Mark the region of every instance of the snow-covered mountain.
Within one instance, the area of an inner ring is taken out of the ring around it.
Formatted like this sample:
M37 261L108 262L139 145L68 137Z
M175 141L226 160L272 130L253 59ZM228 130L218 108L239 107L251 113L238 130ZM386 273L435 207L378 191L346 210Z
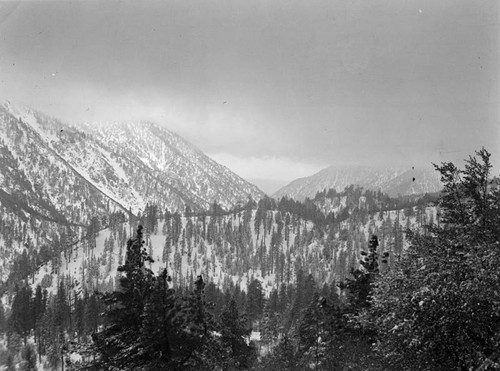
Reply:
M154 202L163 209L183 210L187 204L193 209L207 209L214 201L226 208L246 201L251 197L258 200L264 195L257 187L247 182L223 166L217 163L177 135L160 126L150 122L109 123L97 125L84 125L73 127L31 109L19 109L7 102L0 106L0 152L3 160L0 175L0 190L9 195L15 193L22 197L32 207L52 218L64 216L68 221L85 224L86 217L82 217L77 209L85 210L94 215L98 215L110 208L120 208L136 212L144 209L147 202ZM93 203L92 207L81 207L81 203Z
M330 189L334 189L340 192L346 187L350 185L357 185L370 190L380 190L392 197L425 193L438 192L441 188L441 184L437 172L430 168L412 168L408 169L400 168L379 168L363 166L331 166L309 177L296 179L289 184L277 191L273 196L278 199L285 196L299 200L304 200L306 197L313 198L317 192Z
M141 210L141 223L159 220L159 226L146 225L148 244L159 268L166 263L178 282L188 282L192 276L201 272L220 285L230 281L242 283L250 277L259 276L271 287L284 280L298 264L318 273L318 283L345 277L349 267L357 262L360 248L371 233L378 233L384 218L390 218L395 237L400 235L400 227L393 227L395 214L399 225L410 225L415 222L396 213L368 217L370 203L359 195L350 201L339 196L331 200L332 206L318 203L323 212L335 212L335 224L324 221L317 227L307 207L301 208L294 204L274 206L272 200L264 198L258 207L247 199L258 200L263 196L262 192L212 160L178 136L159 126L148 122L71 126L30 109L19 109L7 103L0 107L0 280L11 283L29 277L46 288L66 277L91 286L112 286L118 264L123 261L126 241L139 221L126 215L130 208L134 213ZM334 174L335 186L342 188L352 183L365 185L405 184L405 173L399 170L375 171L359 168L347 175L338 171ZM225 214L215 208L210 213L197 211L207 210L214 201L225 207L245 204ZM363 203L367 206L359 209L365 214L356 216L351 206ZM327 175L318 189L331 188ZM148 202L155 204L155 213L145 207ZM182 216L187 204L194 213ZM167 207L171 212L178 210L182 213L165 213Z
M305 203L284 199L279 202L264 196L261 191L217 163L175 134L150 122L113 123L71 126L30 109L19 109L7 103L0 106L0 292L0 313L10 313L9 321L14 318L24 293L41 293L40 299L51 308L63 308L46 311L43 328L63 329L64 321L61 313L68 317L67 333L81 335L71 324L90 322L75 318L98 318L99 304L89 293L115 290L121 274L117 268L126 261L128 239L140 224L144 226L145 247L154 261L149 266L156 274L166 268L176 289L192 288L196 276L202 275L204 281L229 293L236 287L249 292L253 282L259 281L265 294L288 288L305 274L319 284L341 282L348 276L351 267L356 267L371 235L379 235L380 251L388 252L391 265L407 244L404 230L434 223L440 219L437 206L422 204L397 205L398 210L385 201L386 196L351 188L342 194L327 194ZM392 180L396 186L406 184L404 173L365 173L372 185ZM41 335L59 360L61 344L44 330ZM41 358L39 369L55 369L51 363L48 350ZM32 329L24 344L43 344ZM358 179L353 175L342 183L347 185L362 177L364 170L359 170ZM231 210L225 211L216 207L209 208L214 202ZM7 350L0 341L0 351L6 354ZM8 350L16 356L18 350Z
M85 239L89 232L88 225L106 226L112 218L123 220L130 211L134 214L143 213L148 203L156 205L162 214L166 209L183 212L188 205L194 211L207 210L215 202L225 208L248 202L249 198L258 200L264 195L259 189L217 163L177 135L159 126L149 122L103 124L99 126L85 125L74 127L29 108L18 108L7 101L0 105L0 280L4 280L13 272L22 277L25 271L53 258L56 253Z

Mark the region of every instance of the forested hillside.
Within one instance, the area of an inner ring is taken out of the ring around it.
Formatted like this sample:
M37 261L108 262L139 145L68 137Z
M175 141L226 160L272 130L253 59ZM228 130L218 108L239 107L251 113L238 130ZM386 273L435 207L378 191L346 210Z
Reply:
M337 285L350 276L350 269L357 267L370 235L378 234L382 250L390 252L390 265L404 249L406 228L419 228L437 220L437 207L425 205L420 199L408 201L406 209L389 210L397 202L380 193L374 194L349 186L344 192L338 193L332 191L302 203L284 198L279 201L267 198L227 211L215 203L205 212L195 212L188 207L183 213L160 210L157 205L148 205L143 214L126 221L126 215L118 211L105 220L93 219L93 224L77 237L68 228L62 231L63 240L34 253L34 258L21 258L5 286L11 293L4 296L6 307L10 306L18 295L13 283L25 279L29 285L22 288L30 293L43 293L45 306L64 313L63 319L49 318L29 321L28 329L24 328L19 333L42 331L42 326L52 326L48 333L57 334L56 329L77 333L85 339L100 322L93 318L91 327L85 327L88 320L87 316L98 311L99 303L93 292L110 292L118 288L121 275L117 268L126 263L128 239L134 236L138 224L142 225L145 250L153 261L144 263L155 275L166 269L171 279L170 286L180 292L195 290L197 277L201 275L207 284L206 300L215 303L214 315L220 315L233 296L239 311L248 315L250 319L246 326L256 334L260 334L266 300L276 300L273 311L291 311L286 323L289 327L297 321L316 288L335 296L339 293ZM62 339L50 335L44 348L61 346ZM45 362L57 365L57 357L42 347L39 351L46 355ZM326 210L325 203L336 206ZM262 351L267 348L259 341ZM354 206L347 206L355 198Z
M405 241L405 229L410 228L419 228L437 220L437 208L433 206L412 206L405 209L370 211L369 207L360 209L342 208L326 217L311 201L312 214L308 210L308 205L285 199L277 203L266 197L257 204L250 202L243 208L229 212L224 211L215 203L208 212L196 214L188 210L187 214L160 212L156 206L148 206L144 215L130 223L123 223L118 219L109 227L97 233L82 243L62 253L60 257L41 267L34 275L35 283L50 280L53 272L76 279L87 289L104 288L112 289L115 282L116 269L125 259L125 243L138 223L144 226L145 241L149 254L156 261L149 266L155 272L167 267L177 286L191 286L199 273L222 288L227 288L231 282L244 290L251 278L259 278L267 292L281 284L294 282L296 269L300 267L320 283L344 280L349 273L349 267L357 267L361 251L372 234L378 235L381 248L391 252L391 260L401 254Z
M228 210L216 203L202 213L187 206L182 214L149 203L143 213L131 217L118 211L105 218L93 218L90 226L75 233L80 227L65 226L58 231L59 242L32 255L24 254L4 285L0 325L5 341L0 356L2 364L58 368L63 361L67 368L172 369L358 369L362 370L411 369L435 370L441 363L451 370L471 366L495 370L498 366L497 298L497 253L499 202L498 180L490 175L489 154L482 150L462 171L448 163L438 167L444 184L443 194L393 199L384 194L350 186L339 192L332 190L317 193L316 198L302 202L284 198L278 201L266 197ZM7 238L10 224L2 222L2 237ZM453 348L444 349L441 344L453 341ZM16 236L23 236L22 229L13 228ZM27 237L13 239L17 245Z

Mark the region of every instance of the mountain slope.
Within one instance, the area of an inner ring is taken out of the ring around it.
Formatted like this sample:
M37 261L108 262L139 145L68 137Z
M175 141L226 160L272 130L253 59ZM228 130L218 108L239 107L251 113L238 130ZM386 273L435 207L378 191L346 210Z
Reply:
M332 188L338 191L342 191L346 187L352 184L360 186L366 189L375 190L380 190L390 196L395 197L399 195L408 195L439 191L441 187L439 179L435 172L429 169L374 168L373 167L357 166L350 167L346 166L331 166L309 177L297 179L276 192L272 197L279 198L286 195L291 198L303 201L306 197L313 198L317 192Z
M141 188L145 191L143 197L154 198L161 202L167 202L167 197L178 199L179 203L188 204L192 207L205 209L215 201L225 207L229 207L242 202L247 202L249 195L254 199L259 199L264 195L257 187L247 182L232 172L227 168L217 163L205 155L199 150L174 133L150 122L127 122L125 123L108 123L97 126L85 125L81 127L92 134L100 147L110 153L113 161L120 166L134 189ZM130 172L135 166L142 174ZM148 183L144 183L141 176L148 178Z
M368 212L362 216L353 214L346 219L324 229L297 215L286 211L268 210L260 207L256 209L246 209L224 215L193 215L189 216L171 215L144 223L146 247L155 261L149 267L156 273L167 267L175 286L187 287L192 284L195 277L201 273L206 282L213 282L218 286L226 289L232 284L239 285L244 291L252 278L259 278L266 293L284 283L294 282L296 269L300 266L307 273L311 273L318 283L341 281L348 276L350 267L357 267L361 258L360 251L365 248L370 235L378 234L382 250L391 252L391 259L395 259L407 243L404 229L435 223L438 217L437 207L413 207L408 210L393 210L382 212ZM126 251L126 241L132 229L126 224L118 224L110 228L100 231L92 249L85 248L85 244L78 244L65 255L61 253L60 258L41 267L34 276L33 285L39 284L53 292L57 291L57 284L62 277L68 278L83 289L111 290L116 286L117 267L124 262Z
M152 123L136 123L112 124L96 128L90 126L74 127L31 109L17 107L7 102L0 104L0 280L4 280L16 270L21 278L27 265L36 266L53 257L68 246L86 239L95 226L107 226L112 218L123 220L130 209L134 215L144 211L147 203L155 203L162 214L166 209L183 211L188 204L192 210L207 210L214 201L225 208L249 201L250 197L257 201L264 195L260 190L215 162L178 136Z
M72 201L84 202L92 198L89 192L99 194L105 204L111 203L122 209L143 210L147 202L155 202L162 208L183 210L186 204L195 209L207 209L214 201L226 207L245 202L250 198L259 199L264 195L258 188L242 179L223 166L217 163L175 134L150 122L100 124L99 128L88 125L75 128L30 109L18 109L7 103L0 107L0 124L3 134L2 150L18 163L14 168L19 174L26 169L31 176L22 188L26 189L38 183L41 199L45 194L59 212L68 214L69 205L58 199L59 195L67 195L70 191ZM1 188L8 192L9 184L2 184ZM84 194L79 194L81 189L88 191Z

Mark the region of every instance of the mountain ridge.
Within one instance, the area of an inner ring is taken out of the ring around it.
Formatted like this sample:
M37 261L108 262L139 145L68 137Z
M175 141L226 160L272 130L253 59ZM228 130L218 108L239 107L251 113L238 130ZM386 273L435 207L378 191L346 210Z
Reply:
M226 208L245 201L250 197L259 200L264 194L256 187L208 157L197 148L178 135L155 123L144 121L106 124L106 127L94 127L89 124L71 126L32 109L20 109L7 102L1 105L5 147L15 159L20 159L20 167L26 167L22 160L27 158L25 151L11 137L24 138L23 144L29 146L35 143L41 157L48 155L66 171L70 171L122 208L137 211L144 208L147 202L158 202L163 206L175 210L181 210L187 205L199 209L206 209L215 201ZM139 179L142 174L144 180Z
M278 198L285 196L299 200L303 200L306 198L313 198L317 192L330 189L334 189L339 192L348 186L353 185L376 191L380 190L392 197L438 192L441 188L441 184L438 176L435 172L423 167L407 169L399 167L381 167L361 166L331 166L320 171L310 176L296 179L273 194L273 197Z

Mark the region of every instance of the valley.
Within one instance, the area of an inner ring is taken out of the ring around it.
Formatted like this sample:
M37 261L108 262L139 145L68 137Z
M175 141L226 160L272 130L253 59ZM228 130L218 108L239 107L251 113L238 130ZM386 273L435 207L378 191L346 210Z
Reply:
M1 285L0 332L5 334L0 345L0 361L7 365L37 363L40 369L66 368L108 367L107 361L126 368L118 356L142 364L140 353L118 345L117 355L106 345L112 321L128 321L123 314L142 324L138 346L150 342L152 347L164 346L154 337L153 321L164 321L165 336L180 336L178 344L199 344L175 350L171 358L160 357L163 367L197 368L206 363L244 365L244 369L267 369L285 363L281 352L298 351L294 363L302 368L313 361L322 367L358 367L378 370L384 363L369 345L370 337L350 322L350 318L362 319L372 302L373 285L401 269L421 240L446 231L442 224L450 186L440 193L435 176L419 170L353 168L342 170L331 168L305 179L296 180L270 198L254 186L213 161L177 135L149 122L70 126L30 109L20 110L6 103L0 110L1 141L0 226ZM140 311L127 306L126 300L142 300ZM186 331L184 326L203 326L206 335L195 335L200 328ZM222 350L237 343L242 347L237 353ZM130 284L144 291L144 298L128 288ZM126 312L114 311L117 302L123 302ZM312 352L314 341L317 352L331 351L332 357ZM154 297L162 298L163 306L157 307ZM225 316L232 316L234 323L224 323Z

